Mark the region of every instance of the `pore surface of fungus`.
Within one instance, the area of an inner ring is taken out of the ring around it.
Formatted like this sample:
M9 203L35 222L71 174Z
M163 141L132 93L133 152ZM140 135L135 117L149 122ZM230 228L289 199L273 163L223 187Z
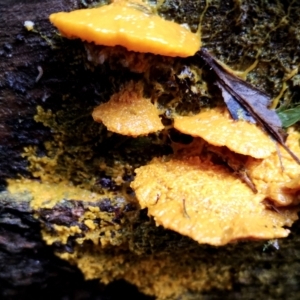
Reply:
M213 245L222 245L240 239L268 239L286 237L290 231L281 227L290 226L297 217L296 211L290 210L281 210L280 212L268 210L262 202L266 196L259 193L255 194L247 186L232 175L222 166L215 165L208 161L202 162L199 157L188 157L190 158L172 159L168 161L164 159L155 159L148 165L141 167L136 170L137 175L131 186L134 190L142 208L147 207L149 214L153 216L157 224L191 237L200 243L205 243Z
M191 116L179 116L174 119L174 127L183 133L202 138L212 145L219 146L225 146L237 153L251 156L255 158L263 158L267 157L276 151L276 146L269 136L265 133L256 125L242 120L236 121L232 119L226 108L214 108L200 112L199 114Z
M100 105L94 109L92 116L96 122L103 122L106 127L111 131L119 134L133 136L144 135L161 130L164 127L160 120L158 110L150 101L150 100L143 97L142 85L137 83L130 82L119 92L113 95L108 102Z
M174 56L185 57L194 55L200 49L200 37L192 32L176 23L165 20L157 15L153 15L148 7L140 1L116 1L111 4L97 8L77 10L69 13L63 12L55 13L50 16L50 20L66 38L77 38L100 45L113 46L119 45L133 51L146 53L147 52L168 56Z

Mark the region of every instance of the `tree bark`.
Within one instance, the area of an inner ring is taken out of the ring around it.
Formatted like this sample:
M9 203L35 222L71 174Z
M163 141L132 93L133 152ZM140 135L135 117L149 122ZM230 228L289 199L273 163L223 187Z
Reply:
M99 169L101 162L93 153L107 158L107 163L123 160L136 167L136 157L142 157L142 161L149 161L152 157L169 153L168 146L157 145L146 139L139 141L139 149L132 140L107 133L106 129L91 121L90 112L99 102L105 100L127 80L139 80L141 76L109 62L98 68L87 61L83 44L76 40L66 41L57 36L47 17L52 13L85 7L86 2L74 0L25 1L13 0L0 3L0 183L1 187L0 202L0 295L2 299L38 299L42 298L69 299L118 299L127 298L152 299L139 293L136 288L126 283L133 275L118 273L114 282L107 285L99 283L99 278L86 281L77 266L59 258L55 254L73 253L77 249L76 238L86 237L89 230L82 218L95 207L108 218L113 234L117 235L119 226L125 232L122 245L108 247L104 255L123 255L137 271L139 263L156 259L160 264L159 257L171 257L171 265L177 268L176 261L188 254L191 258L189 263L204 264L210 277L202 290L191 290L186 286L181 290L180 299L252 299L256 298L277 299L298 299L300 295L299 259L300 255L299 221L292 227L290 236L278 242L243 242L219 248L200 245L175 233L157 227L137 205L126 203L122 206L110 199L102 199L92 203L84 199L77 201L67 197L51 208L37 208L30 205L33 196L26 192L13 194L9 192L10 183L22 177L41 184L51 179L56 185L65 179L84 188L85 182L97 178L93 187L96 192L107 192L117 199L122 197L120 187ZM223 3L216 1L208 11L208 19L212 21L203 25L202 35L205 45L216 50L220 57L229 57L226 46L231 36L233 56L238 57L241 32L237 33L240 27L247 28L255 18L249 17L252 8L250 1L239 7L234 0ZM81 234L69 236L66 243L58 242L46 245L44 234L57 234L57 226L68 228L76 226L81 230ZM194 31L199 18L199 12L194 13L193 6L204 11L205 1L192 1L184 6L185 20ZM280 71L274 71L269 78L260 76L262 67L268 68L263 60L252 81L270 93L272 84L278 80ZM173 18L179 21L183 18L176 10L179 1L165 1L168 5L162 6L160 12L167 18ZM236 22L230 29L223 24L223 31L213 33L213 23L218 29L226 18L221 14L233 10ZM281 36L296 29L291 26L289 31L276 29L278 36L266 42L265 49L274 48L284 51L279 46ZM156 284L155 274L146 274L146 268L141 271L150 286ZM128 186L133 170L124 175L124 186L128 188L128 195L132 192ZM144 292L162 299L147 287L137 284L138 288ZM23 25L26 20L34 22L34 30L29 31ZM197 273L190 264L183 271L196 277ZM49 161L55 157L57 164L48 172ZM286 46L296 52L298 43L295 39L295 44ZM226 280L217 278L219 272L227 275ZM298 90L296 84L289 87L291 93ZM89 253L93 252L93 246L86 244ZM211 40L207 33L215 34L215 41ZM293 65L287 57L283 63ZM166 270L166 277L175 275ZM117 167L112 163L111 172ZM267 18L263 24L271 22Z

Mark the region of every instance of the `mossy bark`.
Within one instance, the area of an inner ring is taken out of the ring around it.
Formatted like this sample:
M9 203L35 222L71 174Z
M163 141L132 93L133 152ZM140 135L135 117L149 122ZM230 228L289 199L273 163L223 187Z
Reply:
M108 297L113 290L108 291L96 281L85 283L80 271L54 255L75 252L74 239L87 237L88 229L83 216L94 207L107 216L113 243L122 240L121 246L109 247L105 256L112 252L117 256L128 257L128 264L140 271L138 264L148 260L160 262L161 257L170 260L163 271L156 276L150 272L140 276L149 286L165 276L173 274L189 274L190 286L200 278L195 265L201 264L208 274L205 280L207 287L200 290L185 287L179 291L181 299L252 299L256 298L277 299L298 299L300 294L299 258L300 254L299 223L295 224L289 237L278 242L244 242L219 248L200 245L175 233L156 227L136 205L119 205L124 194L132 195L128 183L132 178L134 168L147 162L153 157L170 153L170 148L155 137L132 139L109 134L106 129L92 120L90 114L95 106L108 99L127 80L140 80L142 76L109 61L97 68L87 60L84 47L80 41L67 41L58 36L48 20L48 15L53 12L85 7L87 1L67 0L33 1L8 1L0 4L0 181L2 192L0 196L0 294L6 299L22 299L25 294L45 298L47 293L56 289L61 291L50 295L57 298L68 295L69 299L76 299L75 294L78 290L91 300L99 294ZM281 94L280 102L295 101L299 93L298 74L291 75L300 62L297 54L300 39L298 14L300 5L291 1L286 3L262 1L178 1L166 0L158 10L163 16L189 25L195 32L201 20L203 43L221 59L232 67L246 72L248 81L267 92L274 98ZM78 186L106 196L91 204L88 200L74 201L70 198L64 199L52 208L37 208L30 205L31 193L13 194L7 192L9 183L19 178L24 178L41 183L51 180L54 184L67 180ZM68 227L78 226L82 236L71 236L65 244L57 242L48 247L42 240L41 231L56 235L55 225ZM185 61L175 59L170 61L174 72L180 66L196 64L193 59ZM195 99L191 98L186 105L180 104L177 109L195 108ZM168 102L168 92L173 91L171 85L159 100L162 105ZM35 22L34 30L28 31L22 24L27 20ZM165 76L158 71L152 73L150 80ZM188 81L178 82L181 89L192 82ZM139 285L140 289L155 296L151 290ZM92 253L90 242L86 244L87 252ZM169 74L163 61L163 69L167 78ZM226 276L226 280L218 277L218 273ZM202 96L203 105L209 100ZM176 261L183 261L181 266L176 265ZM122 175L121 185L116 181ZM180 284L184 278L175 279ZM117 275L115 279L122 279L122 275ZM106 167L100 167L104 162Z

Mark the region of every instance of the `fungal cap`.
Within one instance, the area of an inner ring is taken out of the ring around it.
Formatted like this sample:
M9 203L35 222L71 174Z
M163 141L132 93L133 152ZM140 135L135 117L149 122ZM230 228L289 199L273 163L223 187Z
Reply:
M258 190L266 195L266 197L273 202L275 206L299 205L300 199L300 165L280 146L278 146L280 154L280 159L277 151L265 159L261 160L249 159L246 164L245 167ZM300 133L293 128L289 128L288 133L288 137L285 144L298 156L300 156L300 147L299 143L300 137ZM284 169L280 168L282 163Z
M96 8L76 10L68 13L64 12L55 13L50 15L50 20L66 38L79 38L88 42L93 42L98 45L113 46L120 45L132 51L146 53L148 52L173 57L177 56L182 57L193 56L200 48L200 37L187 29L174 22L168 21L156 15L145 12L145 9L141 9L141 4L137 2L118 1L111 4Z
M191 116L177 117L174 120L174 127L181 132L187 134L197 137L201 137L209 143L216 146L224 146L237 153L251 156L258 159L265 158L276 152L276 146L269 136L260 129L257 125L241 120L236 121L231 118L226 108L213 108L206 111L203 111L196 115Z
M136 177L131 185L142 208L148 207L148 213L153 216L157 224L190 237L200 243L205 243L218 246L240 239L270 239L284 237L290 232L282 226L290 226L297 218L297 212L292 209L281 209L277 212L268 210L262 202L265 196L259 193L255 194L243 183L222 166L215 165L208 161L202 162L199 157L191 157L187 158L165 160L161 158L156 158L149 164L136 169Z
M141 83L136 83L130 82L119 92L113 95L107 103L102 104L95 108L92 114L93 118L96 122L102 122L110 131L124 135L133 136L146 135L150 133L158 131L164 128L159 116L159 112L155 106L150 101L150 99L143 98L143 91Z

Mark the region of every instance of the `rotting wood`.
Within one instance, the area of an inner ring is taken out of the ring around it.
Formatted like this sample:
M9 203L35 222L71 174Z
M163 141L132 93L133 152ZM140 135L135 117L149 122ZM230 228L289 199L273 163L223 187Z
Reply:
M82 44L73 41L60 51L52 49L47 38L53 37L53 29L47 19L48 15L53 11L70 10L78 7L80 1L63 1L54 0L46 2L31 1L21 4L16 1L0 6L0 98L0 181L4 191L7 178L15 178L20 175L31 177L26 158L22 157L24 147L35 145L41 155L45 152L44 141L53 139L50 129L33 120L37 105L41 105L46 109L56 110L60 108L56 100L57 94L77 93L83 97L91 96L91 90L97 90L97 83L90 80L90 73L86 72L79 78L72 77L64 52L74 47L76 53L82 53ZM25 198L12 197L5 192L0 197L1 239L1 294L8 299L20 299L29 292L44 296L50 288L58 289L65 284L70 297L75 294L74 287L80 282L84 285L82 277L77 269L56 258L53 253L59 249L48 247L41 241L39 227L44 224L42 211L38 219L33 218L34 211L28 207L28 203ZM229 300L235 297L246 299L260 298L264 297L297 299L299 295L299 264L298 260L300 247L299 226L297 223L292 229L292 236L279 242L279 250L275 241L268 243L243 243L219 249L191 244L187 240L182 241L176 234L168 233L170 248L165 247L169 253L178 247L177 257L184 253L202 252L203 261L208 259L213 263L219 262L230 269L232 290L225 292ZM145 227L137 227L137 232L153 232L158 238L153 248L139 244L138 233L134 238L137 246L144 246L143 251L159 250L166 241L161 239L165 232L146 222ZM225 299L223 289L221 289L185 295L193 300L201 297ZM28 32L23 26L25 19L34 21L36 29L47 36L34 32ZM102 288L95 283L87 283L89 291L92 284L94 293L99 293ZM36 80L39 73L39 66L44 70L43 75L37 83ZM60 224L64 220L67 212L54 221ZM248 11L241 11L241 23ZM83 68L75 65L77 76ZM112 91L105 91L108 96ZM146 218L141 211L141 218Z

